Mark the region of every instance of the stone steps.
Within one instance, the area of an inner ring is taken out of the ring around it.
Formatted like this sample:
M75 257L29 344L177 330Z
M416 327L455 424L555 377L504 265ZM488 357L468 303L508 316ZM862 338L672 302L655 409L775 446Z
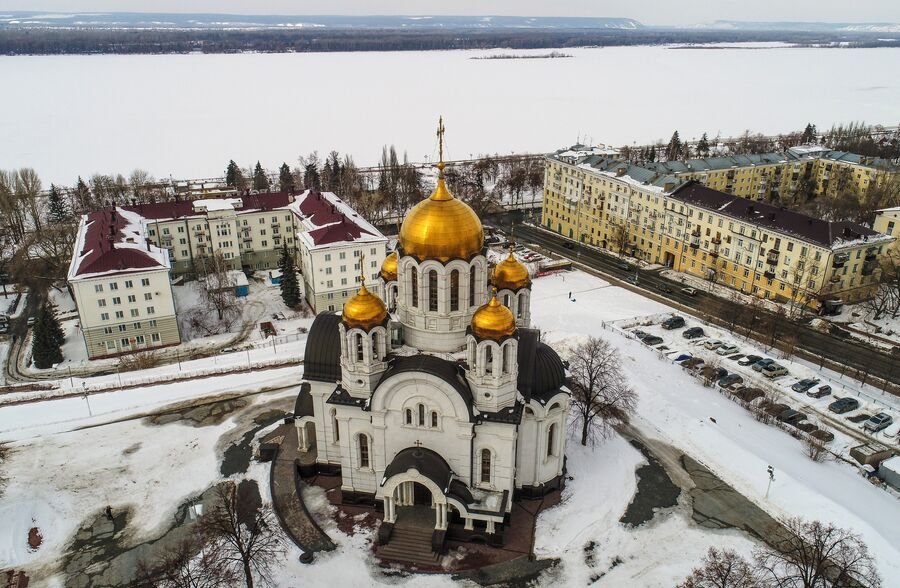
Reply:
M377 552L378 557L385 559L427 567L437 566L441 556L431 550L431 544L433 529L421 529L395 528L387 545L380 547Z

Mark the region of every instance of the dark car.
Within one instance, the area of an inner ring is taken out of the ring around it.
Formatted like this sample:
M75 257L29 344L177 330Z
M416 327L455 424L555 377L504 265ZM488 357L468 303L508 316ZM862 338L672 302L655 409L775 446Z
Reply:
M689 339L695 339L704 336L704 330L700 327L693 327L686 330L682 334L684 338Z
M791 389L796 392L805 393L819 383L817 379L807 378L799 381L792 385Z
M639 329L635 329L635 330L631 332L639 339L643 339L651 334Z
M848 397L844 397L833 402L828 406L828 410L838 414L842 414L859 408L860 404L858 400Z
M775 363L775 360L767 358L765 358L757 361L756 363L752 364L752 369L755 371L763 371L763 369L772 364Z
M737 362L743 358L746 357L742 354L736 354L729 357L728 358L729 360Z
M817 398L821 398L830 395L832 388L828 385L823 385L816 388L810 390L806 393L808 397Z
M688 369L700 369L705 363L704 359L699 358L695 357L685 361L681 364L683 368Z
M718 382L718 386L721 388L726 388L735 384L743 383L743 379L740 375L732 373L722 378Z
M691 359L693 356L689 354L685 354L683 353L678 356L673 362L674 363L678 363Z
M685 321L683 317L677 315L670 318L663 322L661 326L665 329L670 330L678 328L685 326Z
M785 423L794 425L801 421L806 419L806 415L800 412L793 409L787 409L778 414L776 418L780 421Z
M566 241L562 243L564 247L570 250L574 250L575 248L575 244L569 241Z
M658 287L659 290L665 293L673 293L672 289L668 284L664 283L660 283Z
M654 335L650 335L642 339L643 343L650 346L657 345L664 342L662 338Z
M738 364L742 366L747 366L752 365L764 358L763 357L754 355L748 355L740 360L739 359Z
M632 268L632 266L626 262L621 262L617 264L618 268L625 271L630 271Z

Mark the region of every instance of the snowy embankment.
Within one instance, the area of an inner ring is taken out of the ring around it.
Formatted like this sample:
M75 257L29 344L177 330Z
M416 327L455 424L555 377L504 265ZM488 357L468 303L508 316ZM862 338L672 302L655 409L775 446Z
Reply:
M532 322L548 332L548 339L565 357L566 349L592 335L607 339L622 352L627 377L641 398L634 424L644 433L679 448L708 466L723 479L771 514L781 517L794 516L831 521L861 534L877 558L887 585L900 584L900 510L891 495L871 485L851 469L834 462L815 463L804 455L802 445L782 431L758 422L745 410L713 390L706 388L676 365L660 361L655 351L614 331L604 329L607 322L636 316L657 314L666 310L664 306L580 272L565 275L567 286L544 278L535 281ZM768 465L774 466L776 472L769 498L765 499ZM568 285L572 285L574 302L567 302Z

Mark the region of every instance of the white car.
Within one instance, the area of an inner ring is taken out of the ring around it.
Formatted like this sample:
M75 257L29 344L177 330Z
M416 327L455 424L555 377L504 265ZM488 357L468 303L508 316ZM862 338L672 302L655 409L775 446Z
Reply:
M732 355L740 351L739 347L733 344L726 344L719 347L716 351L717 354L723 356Z
M707 340L704 344L704 348L705 347L710 350L714 350L719 348L725 344L723 341L716 339Z

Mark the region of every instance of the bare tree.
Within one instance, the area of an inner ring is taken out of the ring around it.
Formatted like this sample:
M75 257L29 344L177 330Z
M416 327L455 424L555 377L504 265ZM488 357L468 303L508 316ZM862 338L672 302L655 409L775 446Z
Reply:
M253 588L255 577L265 584L271 583L272 566L282 558L285 552L285 539L271 505L255 503L248 492L240 492L238 487L230 482L217 487L215 493L215 503L201 518L198 523L199 529L207 544L216 546L227 569L238 575L243 575L247 588Z
M198 258L195 262L195 270L202 286L206 301L217 314L220 321L224 319L226 313L235 303L235 294L234 290L236 282L231 273L230 265L221 253L217 252L212 255Z
M763 588L764 585L752 563L732 550L719 550L715 547L711 547L702 561L700 566L694 569L690 575L680 584L675 588Z
M634 390L628 386L622 370L619 352L606 341L592 336L573 350L569 357L571 377L572 401L574 412L573 426L580 428L582 446L599 438L606 438L611 432L612 424L628 422L630 415L635 411L637 396Z
M803 436L802 441L804 445L804 451L809 458L815 462L819 462L823 461L827 454L824 441L821 439L808 434Z
M772 537L771 543L757 549L753 555L759 570L779 588L818 588L856 586L860 583L871 588L879 588L882 583L874 561L861 537L847 530L819 521L805 521L799 518L791 518L784 522L781 537Z
M204 542L199 535L180 542L162 553L152 562L142 561L138 563L135 585L139 588L217 588L221 586L230 585L237 581L238 576L223 556L221 545L214 541Z
M623 254L628 244L628 239L629 237L627 223L624 221L611 220L609 224L611 228L610 237L610 243L620 255Z

